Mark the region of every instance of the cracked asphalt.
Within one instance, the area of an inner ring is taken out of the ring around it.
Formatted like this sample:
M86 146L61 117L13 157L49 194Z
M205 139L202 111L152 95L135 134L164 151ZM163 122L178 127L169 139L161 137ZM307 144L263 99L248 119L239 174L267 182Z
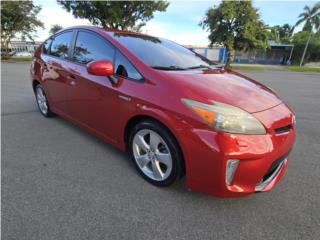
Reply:
M127 154L121 152L74 125L58 117L47 119L41 116L38 112L29 80L29 63L1 63L1 108L2 125L1 132L2 145L1 152L2 162L1 175L2 185L1 191L2 237L9 240L40 239L91 239L257 239L320 239L320 102L320 74L277 71L249 71L244 73L276 90L295 112L297 117L297 140L291 155L288 170L279 185L269 192L236 199L219 199L196 192L188 191L184 186L183 180L169 188L158 188L150 185L137 174Z

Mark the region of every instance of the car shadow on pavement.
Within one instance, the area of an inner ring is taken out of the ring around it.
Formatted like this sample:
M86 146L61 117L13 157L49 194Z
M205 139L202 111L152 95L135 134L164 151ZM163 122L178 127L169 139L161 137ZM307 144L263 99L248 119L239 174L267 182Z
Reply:
M69 129L75 133L81 138L85 139L100 148L105 149L105 153L115 156L116 160L116 164L119 164L121 168L125 167L129 173L135 176L137 180L142 182L143 186L145 184L148 188L157 189L167 195L171 195L177 197L177 195L181 198L190 201L202 202L203 201L208 201L212 203L222 203L224 204L230 202L230 204L238 202L239 204L244 201L249 201L244 199L250 198L255 200L255 194L248 197L241 198L225 199L217 198L200 192L196 192L189 189L185 186L185 176L184 176L169 187L159 187L153 186L144 180L142 178L137 171L128 152L123 152L115 147L107 143L98 137L95 136L86 130L77 125L70 122L59 116L55 116L54 118L50 119L55 121L61 126Z

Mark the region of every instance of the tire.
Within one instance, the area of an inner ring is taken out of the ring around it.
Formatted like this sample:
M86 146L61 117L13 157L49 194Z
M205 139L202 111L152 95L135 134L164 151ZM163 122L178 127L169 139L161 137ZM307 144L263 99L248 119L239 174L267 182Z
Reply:
M171 185L183 175L184 169L183 159L180 148L176 140L167 128L155 121L149 120L145 120L135 125L131 131L129 139L129 150L133 161L138 171L143 178L150 183L157 186L163 187Z
M44 90L40 83L35 87L35 94L37 105L41 114L46 117L51 117L55 115L53 114L55 113L51 112L49 104Z

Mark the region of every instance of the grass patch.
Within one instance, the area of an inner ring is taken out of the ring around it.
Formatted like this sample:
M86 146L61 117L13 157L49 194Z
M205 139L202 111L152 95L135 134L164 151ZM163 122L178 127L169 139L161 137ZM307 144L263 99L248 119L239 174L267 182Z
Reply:
M285 69L286 70L292 71L303 72L319 72L320 74L320 67L307 67L301 66L303 67L297 66L288 66L284 67Z
M269 69L265 66L259 66L261 65L257 66L256 65L250 66L251 65L246 66L242 65L238 66L236 65L232 65L231 68L235 70L265 70Z
M259 70L266 70L283 71L287 71L306 72L320 72L320 67L311 67L301 66L303 67L297 66L292 66L274 65L251 65L247 64L249 65L231 65L231 68L235 70Z
M6 62L24 62L31 61L32 59L32 57L15 57L5 58L1 57L1 61Z

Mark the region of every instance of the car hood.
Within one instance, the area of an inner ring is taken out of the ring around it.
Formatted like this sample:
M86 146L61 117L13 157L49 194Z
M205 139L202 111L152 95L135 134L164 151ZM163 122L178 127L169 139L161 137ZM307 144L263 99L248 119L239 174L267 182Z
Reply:
M204 70L170 71L161 71L171 83L177 85L182 92L183 98L188 98L194 100L206 102L213 100L232 105L240 108L250 113L262 111L273 107L280 104L282 101L272 90L253 80L238 73L229 70L221 69Z

